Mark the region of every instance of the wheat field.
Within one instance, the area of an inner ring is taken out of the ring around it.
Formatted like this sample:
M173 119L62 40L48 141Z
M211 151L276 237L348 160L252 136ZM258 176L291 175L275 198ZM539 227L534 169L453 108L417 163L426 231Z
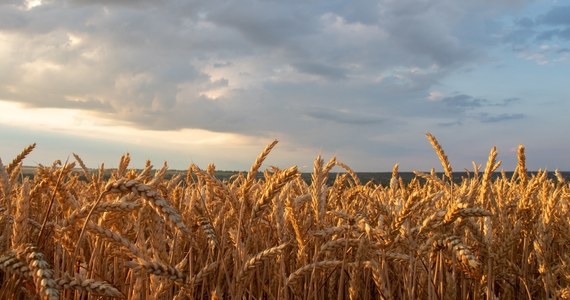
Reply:
M165 179L166 165L155 170L149 161L143 170L129 169L130 155L124 155L108 177L104 168L89 169L77 154L72 162L55 162L50 166L38 166L32 179L21 176L22 162L36 144L29 146L8 165L0 164L0 299L570 299L570 184L558 173L554 180L544 170L532 175L527 172L523 145L518 148L518 165L512 177L500 171L496 148L492 148L484 168L475 164L468 177L457 183L452 180L452 168L444 151L434 136L426 134L441 163L445 175L415 172L415 178L405 183L399 176L397 163L393 168L391 182L387 185L361 182L353 170L336 159L315 158L310 182L302 180L296 167L262 169L262 164L278 141L270 143L255 160L250 170L224 181L214 177L215 165L202 169L195 165L169 179ZM326 180L333 167L342 171L333 180Z

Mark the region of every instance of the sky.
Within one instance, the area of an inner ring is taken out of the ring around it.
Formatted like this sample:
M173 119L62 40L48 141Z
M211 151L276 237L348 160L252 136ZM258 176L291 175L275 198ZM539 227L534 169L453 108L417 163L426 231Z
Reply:
M171 169L186 169L192 162L203 168L213 162L219 170L247 170L268 142L279 140L265 164L285 168L296 164L303 171L310 171L317 154L328 160L334 156L357 171L390 171L396 162L402 171L442 169L425 135L428 131L438 137L455 171L472 170L472 161L484 168L490 148L497 147L503 170L512 170L516 164L516 148L525 144L528 169L570 170L570 98L570 1L486 0L352 0L314 0L268 1L246 0L3 0L0 4L0 157L6 165L26 146L35 142L37 146L24 162L28 165L48 164L78 154L89 167L116 166L122 154L130 152L133 167L142 167L148 158L156 167L167 161Z

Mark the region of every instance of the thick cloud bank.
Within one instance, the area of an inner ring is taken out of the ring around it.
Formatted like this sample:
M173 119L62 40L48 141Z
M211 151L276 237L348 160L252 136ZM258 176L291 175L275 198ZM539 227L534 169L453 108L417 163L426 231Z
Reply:
M159 130L197 129L255 137L278 137L300 145L354 153L354 148L367 155L403 153L416 153L412 144L405 149L398 146L398 137L423 144L420 133L437 129L450 136L457 130L471 132L473 127L500 126L506 131L532 119L537 98L508 88L509 80L493 82L502 92L476 90L477 83L464 80L457 86L447 81L477 72L479 65L501 68L507 58L542 65L566 62L569 55L570 25L570 6L541 7L542 13L533 15L525 12L532 2L507 0L497 1L408 0L400 1L259 1L249 0L231 1L38 0L1 2L0 11L0 99L30 106L77 109L104 119L126 122L135 128ZM473 137L485 135L482 131L473 133Z

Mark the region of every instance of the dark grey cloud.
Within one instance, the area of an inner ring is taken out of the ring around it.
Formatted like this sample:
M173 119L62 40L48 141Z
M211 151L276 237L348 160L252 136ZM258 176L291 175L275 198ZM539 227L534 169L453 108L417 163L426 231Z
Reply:
M208 12L208 20L236 31L245 37L258 45L271 46L276 46L286 42L294 37L309 34L315 23L314 15L309 14L310 10L306 10L305 7L286 2L263 2L244 0L246 1L228 1Z
M101 4L106 5L127 6L131 6L138 7L143 5L152 4L159 5L166 2L165 0L72 0L69 2L77 4L92 4L99 5Z
M570 6L554 6L537 15L520 17L511 24L507 24L501 31L502 41L510 46L513 51L521 58L543 65L557 63L564 63L568 61L567 54L560 50L568 48L570 39L570 23L569 18Z
M570 26L570 6L558 6L554 7L545 14L538 18L538 22L542 24L553 25L557 25Z
M213 66L215 68L222 68L232 66L232 63L230 62L216 62L218 63L214 63Z
M521 27L526 28L533 28L531 27L535 26L535 21L532 19L528 17L522 17L524 18L517 19L515 22L515 24Z
M494 123L507 121L523 119L526 117L525 114L519 113L504 113L498 114L482 113L478 115L478 119L483 123Z
M556 51L551 49L540 49L539 47L546 42L555 42L559 41L566 42L570 40L570 6L554 6L547 11L537 16L527 16L516 19L513 24L512 28L508 30L504 35L504 41L512 46L514 50L519 52L526 51L531 51L535 53L539 53L545 57L556 57ZM543 59L542 62L548 62L550 59ZM550 60L556 60L556 58Z
M463 125L464 122L461 120L453 120L455 121L441 122L440 122L436 124L440 127L453 127L461 125Z
M343 124L356 125L366 125L379 124L385 122L385 119L376 116L358 113L349 112L340 110L336 110L320 107L322 108L317 108L308 110L305 114L309 117L328 122L335 122Z
M516 97L510 97L512 98L507 98L502 100L501 105L510 105L516 103L518 103L522 101L520 98Z
M504 35L503 42L510 44L513 50L518 51L527 49L531 40L537 36L537 32L535 29L527 27L522 27L520 28L514 29L508 32Z
M455 112L463 112L472 109L481 107L487 104L488 101L485 99L475 98L471 96L464 94L459 94L450 97L446 97L440 100L445 106L448 109Z
M546 30L539 33L536 38L539 41L549 41L554 39L555 38L559 38L565 40L570 40L570 28L565 28L567 29L556 29Z
M97 99L88 98L86 99L77 99L69 98L58 108L68 108L85 110L94 111L104 112L108 113L113 111L113 109L109 104L101 102Z
M489 123L498 122L521 119L527 116L517 111L517 107L523 101L517 97L512 97L504 99L498 101L476 97L462 93L456 93L456 94L431 102L431 107L430 114L438 116L446 121L441 122L437 122L437 126L442 127L453 127L463 125L468 122ZM502 110L516 111L514 112L500 112ZM433 112L437 110L438 114Z
M437 64L441 66L452 66L458 63L469 61L478 58L472 49L463 46L458 37L448 34L441 35L440 24L428 22L424 20L404 19L400 19L392 25L391 31L395 33L394 39L406 49L411 52L414 61L429 61ZM418 24L417 27L410 26L409 23Z
M511 98L506 98L499 101L493 101L495 102L488 101L484 101L486 105L486 106L493 107L506 107L515 106L520 104L524 101L521 98L517 97L509 97Z
M570 27L567 27L567 28L558 32L557 36L565 40L570 40Z
M0 11L0 29L5 30L15 30L21 28L27 24L26 19L20 14L16 11L10 8L5 8L1 10Z
M294 63L292 66L300 72L325 78L326 79L335 80L346 79L347 71L342 68L316 62L302 62L298 63Z

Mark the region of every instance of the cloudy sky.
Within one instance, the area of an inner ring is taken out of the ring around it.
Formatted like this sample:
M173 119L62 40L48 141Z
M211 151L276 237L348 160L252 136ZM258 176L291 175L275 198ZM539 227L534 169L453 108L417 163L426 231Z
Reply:
M211 161L220 169L247 170L259 152L274 138L280 141L266 162L283 168L294 165L310 170L313 159L319 154L327 158L335 156L358 171L389 171L395 162L404 170L442 168L424 135L431 131L443 145L455 170L471 169L471 161L484 165L491 146L497 145L504 169L513 169L518 143L526 146L529 169L570 170L569 98L570 58L570 4L565 1L490 0L356 0L266 1L244 0L3 0L0 4L0 157L6 165L27 145L37 141L38 146L26 161L26 165L48 164L57 159L64 160L74 151L91 167L116 165L122 153L130 152L135 166L142 166L147 158L157 166L166 160L173 169L185 169L191 162L205 168Z

